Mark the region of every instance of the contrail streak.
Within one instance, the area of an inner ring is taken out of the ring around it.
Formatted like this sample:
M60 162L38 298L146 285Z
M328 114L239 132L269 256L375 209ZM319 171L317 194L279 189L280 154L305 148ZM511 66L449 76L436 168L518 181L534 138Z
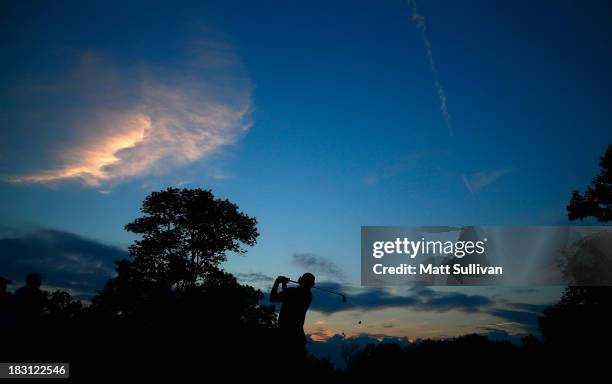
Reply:
M425 17L417 12L418 10L416 0L407 0L407 4L411 7L412 21L420 32L426 49L427 57L433 76L434 84L440 104L440 109L446 125L451 136L453 135L453 131L451 123L451 117L448 111L446 95L439 79L439 75L434 62L431 43L428 38L426 32L427 28L426 27Z

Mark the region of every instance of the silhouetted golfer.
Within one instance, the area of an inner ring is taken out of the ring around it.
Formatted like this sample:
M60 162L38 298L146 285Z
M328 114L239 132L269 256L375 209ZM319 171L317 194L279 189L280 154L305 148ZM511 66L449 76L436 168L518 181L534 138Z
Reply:
M4 318L8 312L8 308L11 297L11 294L7 290L7 285L11 283L11 281L1 276L0 277L0 326L4 324Z
M32 325L38 321L44 309L46 298L46 296L44 292L40 290L42 279L39 273L30 273L26 278L26 285L15 292L12 298L12 302L17 320L19 325L23 326Z
M10 308L11 294L7 290L7 285L11 283L11 281L1 276L0 277L0 338L3 344L8 343L9 327L11 325L10 312Z
M11 283L11 281L1 276L0 277L0 302L4 302L2 301L10 297L10 293L8 292L7 291L7 285Z
M287 288L287 284L290 280L284 276L280 276L276 279L271 292L270 301L282 303L278 321L281 334L282 340L285 345L287 353L292 354L303 355L305 351L305 335L303 329L306 313L311 303L312 299L311 289L315 283L315 276L310 273L304 273L298 280L298 287ZM282 291L278 291L279 284L282 284Z

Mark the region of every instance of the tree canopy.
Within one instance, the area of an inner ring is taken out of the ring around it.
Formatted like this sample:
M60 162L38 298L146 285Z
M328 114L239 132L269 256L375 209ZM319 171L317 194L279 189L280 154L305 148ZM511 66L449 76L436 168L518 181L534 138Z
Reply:
M610 281L609 274L611 262L607 246L610 242L610 233L601 233L583 239L577 243L575 252L567 254L564 260L564 273L574 285L566 287L559 303L547 308L539 319L539 329L545 342L550 346L562 350L579 349L585 350L596 339L603 345L608 345L612 340L607 324L609 320L609 309L612 304L612 288L607 285ZM603 224L612 221L612 145L609 145L606 151L600 159L600 171L584 194L574 191L570 202L567 207L569 220L581 220L588 217L593 217ZM593 286L593 282L600 282L603 286ZM591 286L583 286L583 282L590 282Z
M172 287L178 290L184 290L202 283L210 273L215 272L221 262L225 261L228 252L245 253L244 245L253 246L258 238L257 220L239 211L238 206L228 200L216 199L210 190L169 188L162 191L152 193L145 198L141 210L143 215L125 226L126 230L143 236L129 248L132 259L133 267L139 276L144 276L149 280L158 284Z
M581 220L590 217L594 217L600 222L608 222L612 221L612 145L608 145L606 152L601 156L599 165L601 169L600 173L594 177L591 184L584 193L574 191L570 202L567 208L568 216L569 220Z

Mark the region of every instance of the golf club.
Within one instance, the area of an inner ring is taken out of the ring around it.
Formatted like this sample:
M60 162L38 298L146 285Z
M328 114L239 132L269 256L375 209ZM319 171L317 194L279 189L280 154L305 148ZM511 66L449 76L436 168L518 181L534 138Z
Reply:
M346 303L346 296L340 293L330 290L314 286L313 289L317 289L328 293L338 295L342 297L342 302L345 303ZM292 280L288 279L290 280L288 281L296 284L299 284L299 282Z

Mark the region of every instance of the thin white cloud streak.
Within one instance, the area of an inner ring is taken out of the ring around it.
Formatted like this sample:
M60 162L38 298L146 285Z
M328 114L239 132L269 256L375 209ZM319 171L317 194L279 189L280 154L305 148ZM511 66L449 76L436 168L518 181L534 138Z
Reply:
M387 179L392 178L400 174L410 167L414 167L426 155L423 151L415 150L406 152L397 160L389 164L385 165L379 169L365 176L363 180L368 186L374 186Z
M489 171L477 172L470 175L461 175L465 186L468 191L473 194L478 192L485 187L493 183L503 176L510 172L512 170L509 168L497 169L499 170Z
M436 90L440 105L440 110L446 125L449 131L449 135L453 136L453 131L450 114L448 110L447 99L443 88L440 82L438 72L433 57L433 52L431 43L427 36L427 30L425 17L418 13L418 8L416 0L406 0L411 9L411 17L413 22L421 34L422 39L426 49L427 58L432 72L434 82L434 86Z
M88 186L97 188L111 186L123 181L148 175L163 174L184 165L204 159L239 140L249 130L251 123L249 116L252 110L250 81L243 74L242 66L227 44L197 43L191 53L191 60L185 67L172 70L143 64L135 71L113 71L112 63L88 52L82 55L79 66L69 78L87 80L82 87L73 83L53 92L80 94L87 102L73 127L69 127L72 140L61 145L50 162L54 167L8 178L12 183L48 183L78 179Z

